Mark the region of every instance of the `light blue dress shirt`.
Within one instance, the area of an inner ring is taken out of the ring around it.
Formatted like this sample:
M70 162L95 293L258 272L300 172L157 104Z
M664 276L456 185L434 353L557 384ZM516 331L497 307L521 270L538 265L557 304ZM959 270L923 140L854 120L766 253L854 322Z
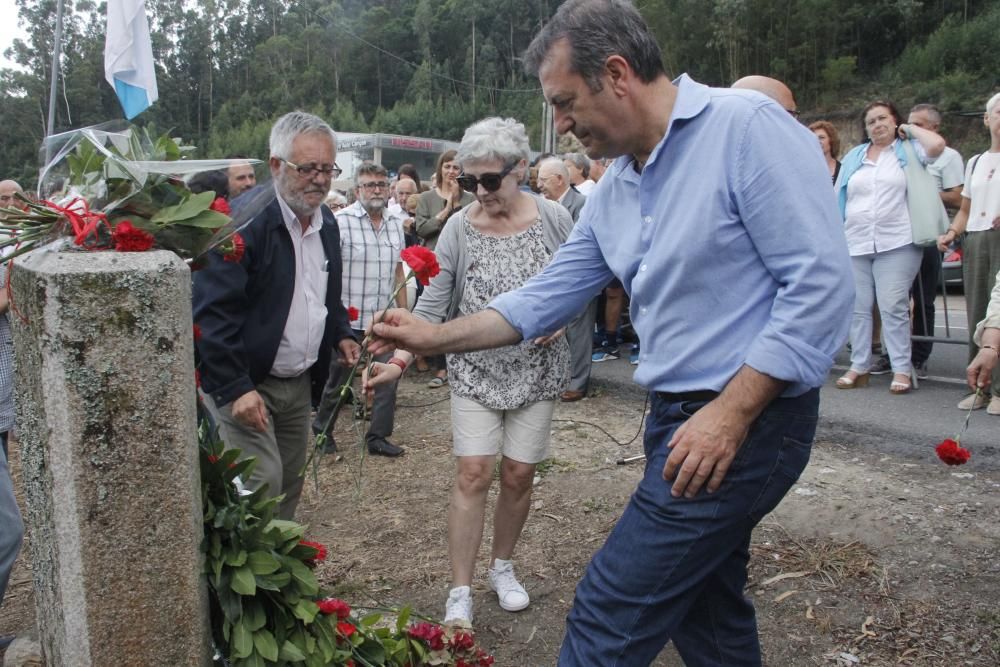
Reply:
M630 317L643 346L634 381L653 390L671 392L721 390L744 364L789 383L784 396L795 396L824 383L835 354L846 339L854 297L854 283L837 204L815 135L770 99L750 91L708 88L683 75L674 82L680 87L666 133L651 154L641 174L636 172L631 155L618 158L592 191L571 234L546 269L519 289L499 296L490 305L527 339L556 330L571 319L615 275L631 295Z

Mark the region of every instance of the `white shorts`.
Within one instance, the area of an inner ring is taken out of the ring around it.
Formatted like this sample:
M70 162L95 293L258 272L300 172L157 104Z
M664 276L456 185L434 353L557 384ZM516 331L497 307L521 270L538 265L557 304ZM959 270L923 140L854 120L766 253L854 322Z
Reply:
M486 407L477 402L451 393L451 402L453 437L453 452L455 456L486 456L500 454L515 461L528 464L535 464L547 458L549 450L551 423L555 402L551 400L532 403L521 408L510 410L498 410Z

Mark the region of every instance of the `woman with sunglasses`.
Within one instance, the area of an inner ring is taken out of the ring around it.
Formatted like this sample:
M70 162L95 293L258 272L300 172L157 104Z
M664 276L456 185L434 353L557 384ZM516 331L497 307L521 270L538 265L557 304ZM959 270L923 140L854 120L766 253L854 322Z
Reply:
M500 489L496 505L488 580L503 609L516 612L528 606L529 596L514 575L511 557L528 513L536 464L548 457L550 429L554 403L568 382L569 350L561 331L501 349L447 355L451 384L453 447L457 467L448 520L452 584L445 612L445 623L472 623L471 584L483 532L486 505L497 454L501 456ZM563 206L519 189L528 169L529 147L524 126L512 119L488 118L467 128L456 158L463 171L457 180L466 191L474 193L477 201L451 216L442 232L436 249L442 272L429 283L413 314L435 323L481 311L498 295L517 288L543 269L570 232L573 220ZM398 350L388 364L375 364L365 383L366 392L379 384L396 381L412 358L408 352Z

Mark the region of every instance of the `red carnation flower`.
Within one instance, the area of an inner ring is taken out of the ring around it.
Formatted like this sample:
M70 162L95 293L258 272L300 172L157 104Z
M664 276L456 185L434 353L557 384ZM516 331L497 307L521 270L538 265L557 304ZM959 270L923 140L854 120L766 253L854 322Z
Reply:
M475 644L474 638L472 634L467 632L462 632L460 631L455 634L450 641L451 648L462 650L467 650L473 648Z
M356 627L352 624L348 622L344 621L339 621L337 624L337 632L344 637L349 637L353 635L356 631Z
M245 243L241 235L237 232L228 240L219 247L225 261L237 263L241 261L245 251Z
M971 452L967 449L961 447L958 441L951 439L946 439L936 446L935 450L939 458L945 463L949 465L961 465L966 463L971 457Z
M326 598L317 602L318 607L323 614L330 615L336 615L339 620L345 620L349 617L351 609L349 605L343 600L335 598Z
M207 458L209 462L213 464L218 462L219 458L215 455L213 454L209 454Z
M349 306L347 310L348 318L351 322L359 320L360 316L360 312L357 308L353 306Z
M202 337L202 331L200 326L196 322L193 326L193 336L194 342L200 341Z
M154 237L146 231L134 227L131 222L126 220L118 223L114 228L112 234L112 238L116 251L121 252L141 252L149 250L154 245Z
M313 561L322 561L326 559L327 554L327 550L325 546L319 543L304 540L300 540L299 544L313 549L317 551L316 555L309 559Z
M429 280L440 273L440 268L435 253L427 248L422 246L412 246L404 249L401 253L401 259L411 268L420 284L425 286L429 284Z
M444 633L444 629L440 626L432 623L422 622L411 626L406 630L412 638L419 639L427 643L431 650L441 650L445 648Z
M478 661L478 667L491 667L494 663L494 656L487 654L482 648L478 648L476 653L476 657Z
M231 210L228 201L222 197L216 197L213 201L209 208L214 211L221 213L227 216L231 214Z

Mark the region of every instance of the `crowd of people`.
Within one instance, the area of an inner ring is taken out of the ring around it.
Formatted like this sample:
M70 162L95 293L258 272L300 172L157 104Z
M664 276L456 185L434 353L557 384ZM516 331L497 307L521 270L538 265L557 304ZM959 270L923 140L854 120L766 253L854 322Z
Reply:
M361 164L348 191L330 190L340 174L335 130L315 114L288 112L272 126L265 184L247 156L231 155L229 169L194 176L188 186L228 198L234 211L259 204L261 191L274 194L241 231L246 253L234 263L213 252L192 280L202 398L227 444L258 460L247 486L282 496L279 516L294 518L307 454L316 434L326 435L328 453L338 454L332 431L343 383L369 331L373 357L355 400L359 416L371 418L364 440L371 455L399 458L406 450L392 441L397 382L412 364L429 374L428 389L449 386L455 475L447 521L451 580L443 617L448 624L473 622L472 586L495 466L500 473L487 580L503 610L526 609L531 597L513 570L516 545L528 515L535 467L547 457L554 405L586 398L592 363L618 359L627 343L637 382L651 390L651 411L644 438L646 473L604 546L596 553L575 594L559 665L649 664L670 639L688 664L761 663L753 606L743 595L751 530L788 492L807 463L816 426L819 390L848 334L852 363L835 387L862 389L872 374L891 372L890 392L904 395L927 370L941 251L961 240L970 333L969 393L957 405L1000 415L1000 235L1000 94L985 104L991 147L966 163L940 136L941 113L929 103L913 106L905 122L891 101L872 101L859 116L865 142L843 153L836 126L824 120L803 126L792 91L774 78L748 76L727 89L667 77L656 41L629 0L569 0L539 32L525 55L526 68L539 77L559 132L575 134L583 151L532 156L524 126L514 119L488 118L468 127L457 150L443 152L426 182L412 165ZM11 350L5 289L0 291L0 600L23 532L6 467L7 433L13 428ZM921 173L930 177L953 220L931 243L915 244L913 197ZM403 250L415 244L435 250L441 272L425 286L408 282ZM0 207L10 205L16 183L2 181Z

